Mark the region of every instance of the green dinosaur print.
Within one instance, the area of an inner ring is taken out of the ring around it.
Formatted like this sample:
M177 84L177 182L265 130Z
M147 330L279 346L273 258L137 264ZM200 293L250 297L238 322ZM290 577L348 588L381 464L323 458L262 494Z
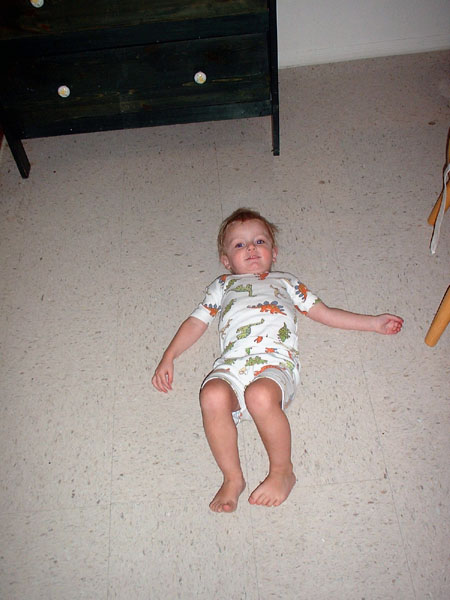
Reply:
M292 362L288 361L285 361L280 365L286 368L292 373L294 370L294 365Z
M236 331L237 335L236 334L237 339L242 339L251 335L251 331L252 327L259 325L264 323L264 319L262 319L258 322L254 323L244 326L239 327Z
M235 344L234 340L233 342L232 340L224 349L223 353L225 354L226 353L232 349Z
M284 342L290 337L291 333L286 324L285 322L283 326L278 332L278 339L282 342Z
M236 283L237 279L235 278L236 279L231 279L228 283L225 289L225 291L228 291L229 288Z
M247 292L249 295L249 297L254 297L253 292L253 288L252 284L247 284L246 286L240 285L239 285L231 290L231 291L240 292Z
M268 363L268 361L258 356L248 358L245 364L246 368L248 366L252 366L257 365L264 364Z
M232 299L227 305L224 310L222 314L222 319L232 307L236 300L234 299Z
M234 365L234 363L235 363L237 359L235 358L229 358L224 360L224 363L228 365Z

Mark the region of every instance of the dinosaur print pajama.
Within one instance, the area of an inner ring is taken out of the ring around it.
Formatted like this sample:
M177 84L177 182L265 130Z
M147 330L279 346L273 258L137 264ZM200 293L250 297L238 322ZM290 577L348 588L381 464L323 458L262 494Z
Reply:
M283 396L282 405L284 409L293 399L299 380L300 364L299 359L297 329L297 317L299 313L306 314L313 305L321 300L294 276L288 273L271 272L260 274L230 274L220 276L207 287L204 301L190 314L208 325L219 315L219 331L221 356L214 362L213 369L203 382L202 386L211 379L219 378L228 382L236 394L241 409L232 414L236 425L241 420L252 420L245 405L244 394L246 387L258 377L267 377L273 380L280 386Z

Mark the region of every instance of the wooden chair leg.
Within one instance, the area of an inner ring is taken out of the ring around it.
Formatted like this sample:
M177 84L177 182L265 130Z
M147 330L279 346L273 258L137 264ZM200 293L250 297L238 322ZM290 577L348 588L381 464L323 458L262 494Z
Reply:
M450 287L449 287L433 320L426 336L425 341L426 344L432 347L436 345L445 329L450 321Z
M440 209L443 196L443 191L439 197L435 205L428 218L428 224L435 226L436 219ZM450 180L446 185L446 192L447 196L446 201L445 211L447 211L450 205ZM450 131L447 140L447 164L450 164Z

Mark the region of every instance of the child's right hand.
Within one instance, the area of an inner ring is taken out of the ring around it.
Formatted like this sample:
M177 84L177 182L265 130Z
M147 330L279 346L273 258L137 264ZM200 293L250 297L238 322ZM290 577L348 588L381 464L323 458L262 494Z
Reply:
M195 343L201 336L207 328L207 324L195 317L190 316L182 323L174 337L164 353L152 379L152 383L157 390L166 393L172 389L173 376L174 370L174 360Z
M155 388L160 391L166 393L172 389L174 366L173 360L167 358L163 358L160 362L155 371L155 373L152 379L152 383Z

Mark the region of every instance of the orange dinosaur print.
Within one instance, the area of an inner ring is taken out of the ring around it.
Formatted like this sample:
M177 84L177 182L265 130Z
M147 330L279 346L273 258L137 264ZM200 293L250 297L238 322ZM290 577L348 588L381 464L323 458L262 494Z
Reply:
M298 283L295 287L295 293L301 297L302 301L305 301L309 290L308 289L303 283L299 282Z
M307 316L306 315L308 314L307 311L304 311L300 310L300 308L296 305L295 304L295 309L303 315Z
M265 349L266 354L267 353L273 353L275 352L275 348L267 347Z
M259 308L261 313L262 312L268 312L271 314L278 314L287 315L284 311L284 307L278 304L277 301L272 301L274 302L270 303L267 301L254 306L250 306L247 308Z
M259 343L263 340L263 336L257 336L259 337L255 338L254 342Z
M283 370L282 368L277 365L269 365L271 364L263 366L260 370L259 370L254 373L254 375L255 377L260 374L266 370L270 368L274 368L276 369Z
M280 307L275 304L269 304L271 305L263 306L261 308L261 312L269 312L272 314L286 314L282 309L282 307Z
M215 317L219 310L220 309L215 306L207 305L203 304L202 306L207 310L208 310L211 316L214 317Z
M258 278L260 279L258 280L264 280L269 274L269 272L264 272L266 273L259 274Z

